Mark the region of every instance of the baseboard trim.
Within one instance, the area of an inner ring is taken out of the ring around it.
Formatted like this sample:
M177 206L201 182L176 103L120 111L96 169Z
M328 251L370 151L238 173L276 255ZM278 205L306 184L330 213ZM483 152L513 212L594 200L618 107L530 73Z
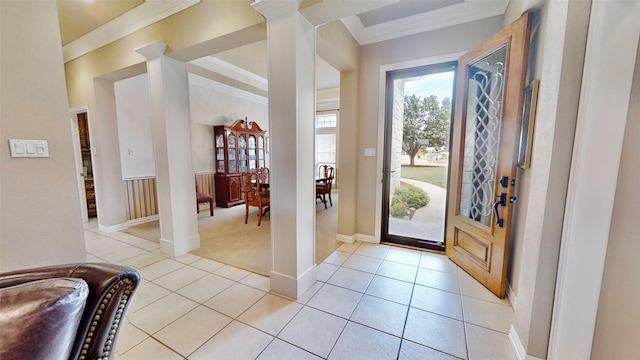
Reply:
M337 234L337 235L336 239L344 243L348 243L351 244L355 242L355 237L352 235Z
M111 233L123 230L128 228L129 227L128 223L124 223L113 225L103 225L99 223L98 224L98 230L101 232L107 233Z
M200 247L200 235L195 235L182 240L177 242L161 238L159 242L161 251L165 254L170 256L175 257L181 256L187 254L189 251L197 249Z
M517 299L517 295L513 290L509 282L507 280L507 290L506 288L507 297L514 311L516 310Z
M159 220L159 215L155 214L157 215L153 215L141 218L134 219L127 221L127 225L129 226L133 226L142 224L150 222Z
M301 296L314 285L317 279L317 266L313 265L304 273L297 278L297 279L284 274L273 271L270 272L270 290L293 299L297 299Z
M546 360L540 358L529 355L526 352L513 325L511 325L508 335L509 342L515 355L518 360Z
M370 243L378 243L380 242L376 240L375 236L357 233L354 235L355 240L358 241Z

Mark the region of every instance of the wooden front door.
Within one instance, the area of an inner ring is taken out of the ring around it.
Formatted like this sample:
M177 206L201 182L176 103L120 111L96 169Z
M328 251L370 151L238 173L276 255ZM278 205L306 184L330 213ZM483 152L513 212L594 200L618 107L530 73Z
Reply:
M518 150L526 74L531 16L527 13L459 59L456 101L451 149L451 166L449 182L450 195L449 199L446 238L446 254L457 264L499 297L504 297L506 288L506 276Z

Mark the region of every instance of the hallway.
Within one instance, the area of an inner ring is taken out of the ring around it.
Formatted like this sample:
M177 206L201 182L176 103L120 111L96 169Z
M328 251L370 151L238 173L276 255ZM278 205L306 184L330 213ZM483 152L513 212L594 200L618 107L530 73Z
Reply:
M318 266L318 280L315 286L299 299L294 301L269 292L269 278L191 254L172 259L161 254L157 243L119 232L106 234L98 232L94 222L84 225L88 261L106 261L136 267L144 279L131 303L117 342L116 359L130 360L161 359L416 359L515 359L506 335L513 320L513 310L506 299L498 299L442 255L382 245L364 243L344 244Z

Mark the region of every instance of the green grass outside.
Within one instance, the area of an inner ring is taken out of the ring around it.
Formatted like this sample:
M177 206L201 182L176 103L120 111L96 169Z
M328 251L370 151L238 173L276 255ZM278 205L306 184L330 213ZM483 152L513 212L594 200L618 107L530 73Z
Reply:
M447 167L433 166L411 166L405 165L401 167L401 177L411 179L427 182L440 187L446 189L447 185L447 173L448 169Z

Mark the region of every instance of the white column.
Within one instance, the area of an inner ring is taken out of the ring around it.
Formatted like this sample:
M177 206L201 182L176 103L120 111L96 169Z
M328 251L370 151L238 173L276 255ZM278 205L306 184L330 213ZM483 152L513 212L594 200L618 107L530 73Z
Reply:
M157 189L161 235L160 246L163 253L173 256L179 256L200 247L197 223L194 170L192 164L190 115L187 67L185 63L163 55L166 45L159 42L153 42L134 50L147 58L147 69L151 101L151 117L156 167Z
M296 299L316 282L315 251L315 198L314 143L315 95L315 27L297 12L299 0L263 0L252 5L267 18L269 65L269 108L271 147L271 204L272 270L270 275L271 290Z

